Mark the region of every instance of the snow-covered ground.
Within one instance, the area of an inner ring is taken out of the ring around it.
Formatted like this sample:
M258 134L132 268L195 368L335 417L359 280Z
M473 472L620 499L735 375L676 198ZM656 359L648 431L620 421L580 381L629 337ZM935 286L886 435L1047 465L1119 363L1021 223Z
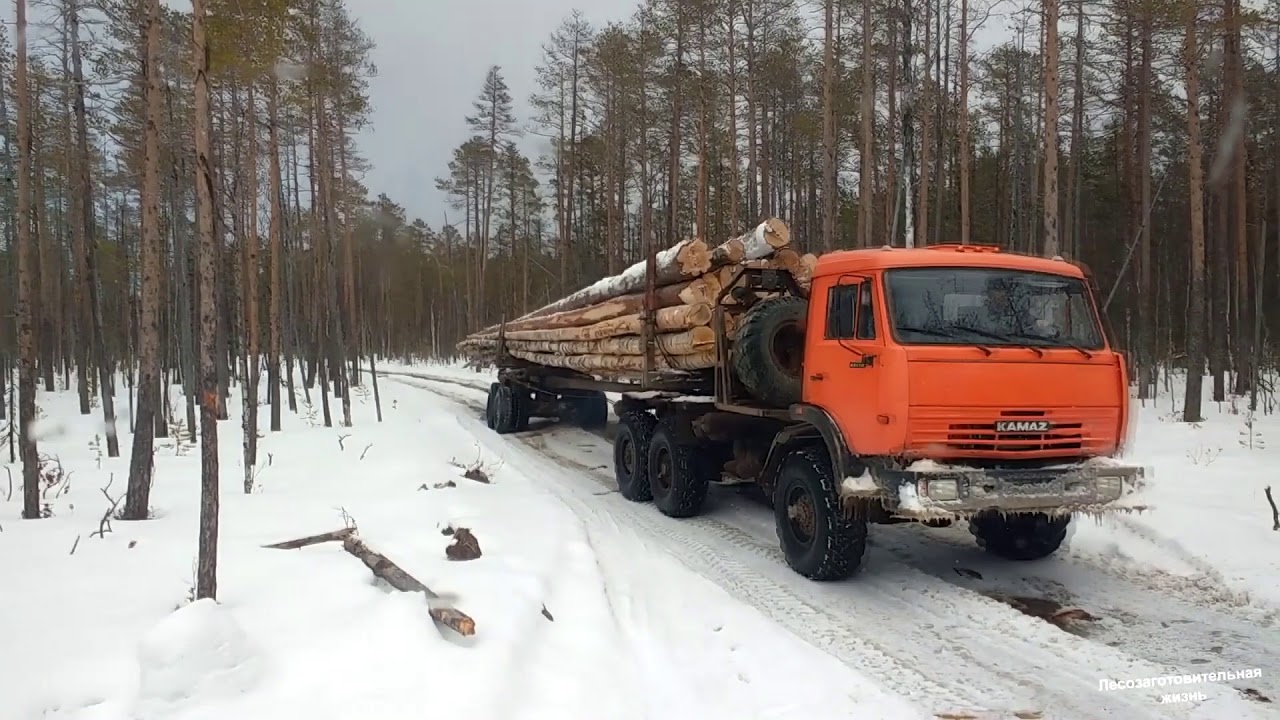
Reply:
M685 535L747 549L765 562L749 565L752 571L772 578L811 610L801 623L775 616L775 620L902 694L910 696L910 682L892 678L902 665L939 668L929 679L939 682L947 672L979 689L986 678L989 700L977 707L1013 709L1019 707L1056 707L1061 717L1174 716L1190 708L1167 705L1113 705L1121 698L1064 680L1072 674L1138 675L1137 664L1163 668L1163 674L1248 671L1253 677L1224 683L1240 694L1221 698L1226 705L1204 709L1205 717L1278 717L1274 700L1280 700L1280 557L1264 488L1270 483L1266 469L1280 448L1280 417L1262 414L1249 423L1241 402L1217 404L1206 399L1207 421L1191 426L1177 422L1170 396L1139 407L1135 441L1126 460L1146 466L1153 475L1147 497L1155 508L1144 513L1076 521L1068 545L1057 555L1041 562L1009 564L983 555L963 528L928 530L909 525L875 528L866 573L851 582L832 585L788 582L776 553L771 514L740 493L715 492L705 517L679 523ZM607 439L569 428L546 428L510 439L610 486L610 457ZM386 368L406 375L390 378L450 397L477 415L492 374L437 364ZM1071 637L1036 619L1021 625L1002 615L987 597L1043 600L1088 611L1096 619L1069 628ZM982 638L966 644L973 624L1026 635L1026 643L984 648ZM856 639L834 635L826 623L847 623ZM1211 685L1197 684L1184 689L1214 696ZM922 703L936 712L940 706L922 690ZM904 649L913 644L935 658ZM867 649L890 655L870 660ZM1239 696L1252 699L1246 706L1233 703ZM715 577L717 568L703 568L702 574ZM738 596L751 603L754 589ZM754 596L778 602L766 592Z
M1072 553L1105 564L1114 571L1138 573L1155 570L1177 577L1202 578L1220 586L1224 599L1274 614L1280 607L1280 532L1273 531L1272 510L1265 496L1265 487L1273 486L1273 495L1280 504L1280 477L1271 470L1280 464L1280 412L1249 414L1247 397L1212 402L1210 381L1206 378L1202 408L1207 420L1193 424L1181 423L1182 386L1177 383L1158 399L1133 402L1138 415L1133 440L1123 460L1145 467L1152 479L1142 498L1154 508L1149 511L1078 523L1067 546ZM388 365L388 372L406 372L483 389L493 378L493 373L465 368L460 364L431 363L416 365Z
M15 489L0 500L0 719L292 720L464 717L470 720L534 718L928 718L926 708L789 631L656 546L653 535L609 513L603 488L584 492L552 464L491 434L454 400L386 379L381 384L384 422L378 424L368 387L357 390L352 428L323 428L318 404L295 417L286 412L283 433L263 433L256 492L243 494L238 400L232 398L230 420L221 424L222 500L218 602L192 602L200 477L197 446L158 439L152 521L110 521L110 531L96 537L109 500L123 494L131 436L121 432L122 458L106 458L99 415L80 417L73 393L39 394L41 452L59 463L65 475L44 492L52 517L38 521L20 520L20 465L10 466ZM385 590L359 561L332 543L295 550L264 549L262 545L341 528L353 520L361 537L476 620L476 635L464 639L432 623L424 597ZM484 554L471 562L446 560L449 527L472 529ZM479 462L490 482L465 479L463 469Z
M1195 428L1172 421L1168 398L1142 411L1132 459L1154 469L1153 512L1076 524L1068 548L1044 562L1013 564L988 559L961 528L875 527L865 572L846 583L811 583L790 572L779 555L771 513L747 492L716 488L703 517L680 521L622 499L613 487L609 435L550 425L505 438L488 431L479 416L491 375L448 365L385 366L381 384L384 423L377 422L369 386L356 390L353 428L323 428L318 405L286 417L283 433L263 433L257 491L243 494L238 399L221 427L223 483L219 602L191 602L199 499L198 447L158 439L152 521L113 522L103 537L95 536L109 500L123 493L131 437L122 432L123 458L105 458L98 416L80 417L73 393L40 394L42 453L59 462L65 475L45 492L52 518L21 521L18 465L12 497L0 493L0 719L144 720L465 717L474 719L827 718L1274 718L1280 695L1280 572L1262 468L1280 449L1280 419L1262 416L1243 437L1244 418L1208 402L1209 420ZM335 542L291 551L261 545L341 528L350 520L364 539L477 621L476 636L463 639L431 622L425 598L387 590ZM1037 601L1082 609L1095 618L1061 628L1013 608ZM1223 671L1248 678L1105 691L1099 684ZM472 529L484 554L472 561L448 561L449 527ZM1168 692L1204 693L1201 702L1160 703ZM466 479L463 471L478 462L491 482Z

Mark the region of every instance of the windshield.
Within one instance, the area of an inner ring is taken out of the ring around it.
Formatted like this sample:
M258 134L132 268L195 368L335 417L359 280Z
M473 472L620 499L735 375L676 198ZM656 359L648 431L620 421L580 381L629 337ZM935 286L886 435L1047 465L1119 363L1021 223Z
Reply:
M939 267L894 269L886 272L886 289L895 339L904 344L970 344L984 346L1069 347L1091 350L1101 349L1104 345L1085 283L1080 279L1044 273L987 268L954 268Z

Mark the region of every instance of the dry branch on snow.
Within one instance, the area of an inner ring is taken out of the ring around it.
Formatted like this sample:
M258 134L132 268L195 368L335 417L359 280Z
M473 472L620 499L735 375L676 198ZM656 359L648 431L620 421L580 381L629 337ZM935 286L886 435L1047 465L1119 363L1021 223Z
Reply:
M361 560L375 576L402 592L422 592L429 600L438 600L439 596L387 557L373 550L358 536L354 527L349 527L339 530L264 546L271 549L295 549L327 542L341 541L345 551ZM435 621L450 628L464 636L475 635L475 624L473 619L458 609L432 605L427 611Z

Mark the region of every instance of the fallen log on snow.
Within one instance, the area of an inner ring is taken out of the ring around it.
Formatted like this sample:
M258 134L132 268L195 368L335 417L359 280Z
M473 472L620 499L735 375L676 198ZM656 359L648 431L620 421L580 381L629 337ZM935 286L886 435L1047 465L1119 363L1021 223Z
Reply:
M355 532L355 527L348 527L343 529L264 546L269 549L298 549L317 544L344 540Z
M387 557L371 549L356 533L355 528L349 528L264 546L273 549L295 549L328 542L341 541L345 551L361 560L375 576L402 592L421 592L430 600L438 600L439 596ZM463 636L475 635L475 621L465 613L452 607L429 605L428 614L437 622L448 627Z

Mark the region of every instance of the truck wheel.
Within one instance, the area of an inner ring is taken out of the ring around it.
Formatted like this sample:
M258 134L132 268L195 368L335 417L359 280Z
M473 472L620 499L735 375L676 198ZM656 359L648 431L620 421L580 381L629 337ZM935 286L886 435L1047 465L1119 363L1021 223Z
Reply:
M977 516L970 521L970 530L980 547L992 554L1008 560L1023 561L1041 559L1054 553L1065 540L1071 516L1067 515L1051 517L1043 513L1026 513L1006 515L993 512Z
M512 389L514 420L514 432L523 432L529 429L531 398L529 389L525 387L513 386Z
M570 405L570 414L573 422L584 429L595 430L606 427L608 423L609 406L605 393L598 391L587 394L567 397L563 400Z
M486 424L489 429L495 429L495 397L500 384L495 382L490 385L487 398L485 413Z
M671 517L684 518L696 515L704 504L709 488L708 478L700 469L695 457L696 447L680 442L678 433L669 420L659 423L650 443L648 457L649 482L654 502L661 512Z
M502 436L506 434L516 432L516 394L509 386L498 386L498 390L493 393L493 430Z
M731 365L738 379L754 399L773 405L784 406L801 401L803 353L808 303L805 299L791 296L766 299L748 310L738 330L731 352Z
M647 502L653 498L649 481L648 466L648 455L650 443L657 424L656 419L650 414L642 410L630 410L623 413L619 425L618 432L613 444L615 475L620 494L626 499L635 502Z
M866 548L867 530L867 515L859 509L847 514L842 508L827 452L824 447L807 447L794 452L785 460L779 473L774 498L775 521L782 549L788 565L800 575L816 581L842 580L848 577L859 569Z

